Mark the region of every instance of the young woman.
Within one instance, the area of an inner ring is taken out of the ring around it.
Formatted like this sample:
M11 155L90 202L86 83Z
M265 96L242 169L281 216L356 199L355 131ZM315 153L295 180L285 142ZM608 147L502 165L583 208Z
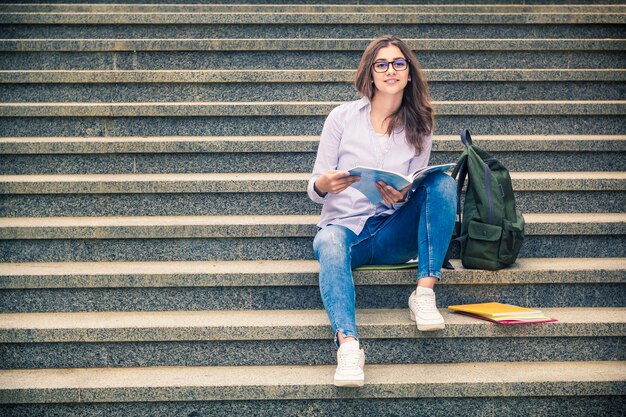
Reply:
M351 269L366 264L398 264L419 256L416 290L409 297L410 317L421 331L444 329L444 321L436 307L434 285L441 277L441 269L454 226L456 206L456 183L451 177L443 173L430 174L418 187L399 190L380 182L377 187L384 200L375 206L359 191L349 186L360 178L349 175L348 170L359 165L385 169L406 175L428 164L431 149L434 118L426 81L416 58L407 45L396 37L387 35L374 40L364 52L357 71L355 85L363 97L359 100L343 104L332 110L325 122L312 175L308 184L308 194L313 201L323 205L317 233L313 243L315 255L320 264L319 282L322 299L338 345L337 367L333 382L338 386L362 386L364 382L364 352L360 347L355 321L355 292Z

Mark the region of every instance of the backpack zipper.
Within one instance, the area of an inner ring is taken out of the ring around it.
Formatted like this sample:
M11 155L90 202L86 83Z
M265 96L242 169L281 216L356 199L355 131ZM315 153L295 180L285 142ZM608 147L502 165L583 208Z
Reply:
M491 186L491 179L490 170L487 164L484 164L484 168L485 182L487 198L488 214L488 223L493 225L493 198Z

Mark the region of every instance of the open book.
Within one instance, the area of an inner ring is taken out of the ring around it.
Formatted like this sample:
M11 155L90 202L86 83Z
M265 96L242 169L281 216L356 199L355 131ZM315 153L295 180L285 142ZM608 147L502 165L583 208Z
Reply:
M418 185L427 176L435 172L445 172L450 170L455 166L455 162L446 164L429 166L422 168L407 176L385 170L367 167L358 166L349 170L350 176L361 176L360 181L353 183L351 186L363 193L373 204L377 204L382 201L382 197L378 191L376 184L378 181L382 181L391 186L397 190L401 190L411 184Z

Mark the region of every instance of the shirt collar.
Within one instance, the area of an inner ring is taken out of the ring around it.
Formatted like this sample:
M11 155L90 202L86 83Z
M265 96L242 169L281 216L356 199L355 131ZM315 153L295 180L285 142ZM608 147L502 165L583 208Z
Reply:
M366 107L370 107L371 105L369 98L368 98L364 96L359 100L357 107L359 111L360 110Z

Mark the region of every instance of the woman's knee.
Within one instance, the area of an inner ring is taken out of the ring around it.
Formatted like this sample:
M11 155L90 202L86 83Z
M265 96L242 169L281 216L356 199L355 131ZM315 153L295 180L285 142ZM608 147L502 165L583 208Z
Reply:
M347 234L348 230L340 226L329 225L319 230L314 239L313 244L315 255L318 260L326 254L331 254L335 256L339 256L342 254L347 254L349 247L348 237Z
M429 186L430 190L435 192L437 195L448 198L456 198L457 190L457 183L451 176L441 172L437 172L432 174L428 176L426 185Z

